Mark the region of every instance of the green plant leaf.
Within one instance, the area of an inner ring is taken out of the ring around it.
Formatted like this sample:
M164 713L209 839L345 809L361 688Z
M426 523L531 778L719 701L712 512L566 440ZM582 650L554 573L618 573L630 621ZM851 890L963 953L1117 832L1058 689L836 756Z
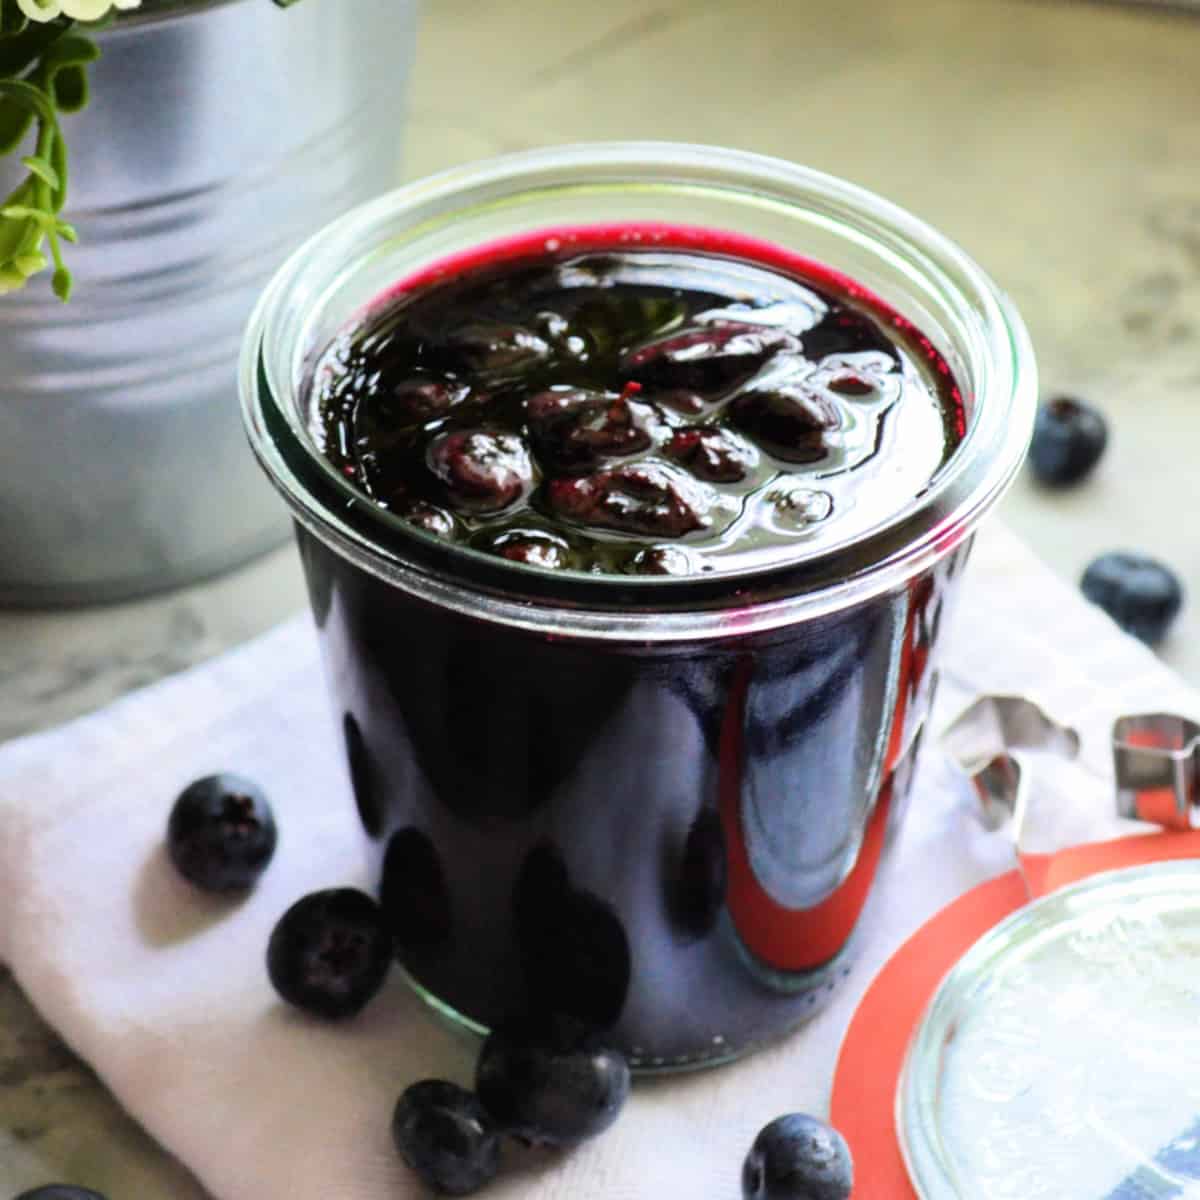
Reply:
M40 178L56 191L61 190L62 185L58 173L50 163L44 159L34 156L27 156L21 159L22 164L33 174Z
M16 290L24 286L26 279L15 267L9 266L0 261L0 295Z
M49 94L59 111L66 113L77 112L86 105L88 98L87 66L100 56L99 48L90 38L68 35L49 47L31 78Z
M16 151L37 123L36 151L20 159L28 175L0 205L0 292L22 286L26 278L48 268L53 259L53 291L65 302L72 291L71 275L62 259L62 243L78 241L76 229L58 216L66 202L68 181L67 147L59 123L59 114L77 111L87 105L89 89L88 66L99 57L99 48L91 38L74 32L77 24L66 16L47 22L29 20L15 0L0 0L0 158ZM103 21L82 23L90 32L112 23L116 15L111 11ZM283 8L296 0L275 0Z
M28 278L39 273L47 268L49 261L44 254L35 251L17 256L13 261L13 265Z
M0 157L5 156L14 151L24 140L34 119L33 111L26 106L5 97L0 99Z
M6 204L0 211L0 216L13 220L23 220L27 219L38 220L44 220L46 216L45 211L31 205L25 204Z
M28 240L30 229L36 230L36 226L23 219L2 218L0 222L0 266L16 255L32 248ZM33 198L33 187L31 179L27 178L14 190L0 207L4 208L25 206Z
M8 269L16 270L15 263L19 260L27 260L26 256L39 252L41 245L45 239L43 229L35 221L2 219L0 226L0 271Z
M35 63L50 46L67 34L72 27L72 22L64 17L49 23L29 23L22 32L0 38L0 78L10 78L18 76Z
M100 57L99 47L91 38L75 34L61 38L47 48L42 56L40 70L49 75L62 68L89 64Z
M64 138L59 133L54 139L50 154L50 161L60 181L60 188L55 192L53 207L55 213L60 212L66 200L69 174L68 169L67 146Z
M52 127L57 127L57 118L52 101L45 91L33 83L25 80L7 79L0 77L0 96L6 96L15 102L23 105L30 109L40 121Z
M61 113L74 113L83 109L88 101L88 82L86 70L80 65L65 65L55 71L49 83L57 107Z
M30 221L23 217L0 217L0 271L15 270L11 265L13 259L36 250L41 246L44 234L41 226L35 221ZM14 188L0 209L17 208L22 209L34 199L34 176L29 175Z

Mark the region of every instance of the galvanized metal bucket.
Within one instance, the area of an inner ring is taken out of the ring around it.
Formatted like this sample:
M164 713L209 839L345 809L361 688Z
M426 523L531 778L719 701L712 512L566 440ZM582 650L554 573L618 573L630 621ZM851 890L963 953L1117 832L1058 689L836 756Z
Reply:
M289 521L246 448L237 401L236 366L241 330L264 283L291 249L335 215L395 183L412 38L414 0L306 0L285 11L264 0L156 4L146 0L142 10L103 34L89 108L65 123L73 155L69 217L80 230L81 245L69 248L77 292L66 307L54 299L44 277L22 292L0 297L0 604L35 605L107 601L183 583L240 563L286 538ZM14 184L0 170L0 196Z

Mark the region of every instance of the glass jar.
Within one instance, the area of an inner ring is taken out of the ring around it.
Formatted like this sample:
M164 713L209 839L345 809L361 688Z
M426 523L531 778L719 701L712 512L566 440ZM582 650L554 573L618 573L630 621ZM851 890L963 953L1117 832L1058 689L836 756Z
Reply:
M677 1069L723 1060L778 1035L817 1012L846 970L862 911L907 805L912 769L934 688L932 653L975 527L1012 481L1028 444L1036 401L1036 370L1027 334L1011 305L966 254L916 218L855 186L785 162L704 146L638 143L550 148L463 167L399 190L331 224L288 262L268 288L247 331L241 374L245 421L256 455L292 510L343 734L358 808L409 977L437 1007L479 1030L535 1010L563 1013L604 1031L642 1069ZM964 395L966 437L922 493L868 530L811 544L786 562L730 576L632 577L540 571L435 539L364 500L316 450L306 427L306 381L316 353L393 283L484 244L577 225L634 227L665 223L718 230L780 246L858 282L916 327L946 360Z

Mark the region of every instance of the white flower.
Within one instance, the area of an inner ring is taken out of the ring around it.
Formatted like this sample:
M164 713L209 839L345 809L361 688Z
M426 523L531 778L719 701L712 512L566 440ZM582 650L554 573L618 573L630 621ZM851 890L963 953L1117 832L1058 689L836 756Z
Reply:
M139 7L142 0L17 0L18 6L24 15L34 21L45 23L64 15L72 20L90 22L101 19L113 8L127 10Z
M32 20L45 23L55 19L61 15L62 7L59 0L17 0L18 7L26 17Z

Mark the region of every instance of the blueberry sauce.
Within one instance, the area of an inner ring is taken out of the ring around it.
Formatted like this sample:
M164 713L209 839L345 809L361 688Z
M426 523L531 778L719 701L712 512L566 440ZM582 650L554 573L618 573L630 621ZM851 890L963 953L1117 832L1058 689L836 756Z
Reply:
M501 243L426 271L392 290L330 345L315 366L309 417L312 436L326 457L376 504L428 534L540 570L667 575L738 571L789 561L816 545L852 538L894 515L925 488L962 438L962 403L946 364L906 321L844 278L756 242L697 230L563 230Z

